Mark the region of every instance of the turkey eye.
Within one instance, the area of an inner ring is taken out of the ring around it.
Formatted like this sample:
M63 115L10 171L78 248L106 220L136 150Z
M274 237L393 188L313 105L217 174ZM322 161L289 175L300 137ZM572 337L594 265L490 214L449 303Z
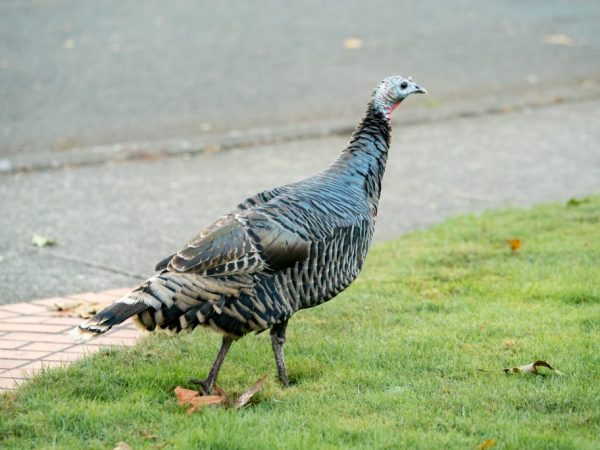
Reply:
M406 89L408 87L408 83L405 81L403 81L400 86L402 89Z

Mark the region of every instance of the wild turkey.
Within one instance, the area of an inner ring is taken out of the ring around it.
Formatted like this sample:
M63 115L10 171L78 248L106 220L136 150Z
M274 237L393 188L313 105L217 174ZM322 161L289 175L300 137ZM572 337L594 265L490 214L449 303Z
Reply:
M372 239L381 187L391 135L391 112L411 93L427 93L409 77L393 76L383 80L373 92L365 116L353 134L349 145L327 169L308 179L260 193L244 201L234 210L200 232L180 251L162 260L156 267L157 273L130 293L72 330L80 339L103 333L132 316L146 330L168 329L177 332L203 325L223 334L222 346L206 379L198 382L204 395L210 393L232 342L251 332L260 332L269 329L279 377L283 385L288 386L288 377L282 354L288 320L297 310L313 307L331 299L350 285L360 272Z

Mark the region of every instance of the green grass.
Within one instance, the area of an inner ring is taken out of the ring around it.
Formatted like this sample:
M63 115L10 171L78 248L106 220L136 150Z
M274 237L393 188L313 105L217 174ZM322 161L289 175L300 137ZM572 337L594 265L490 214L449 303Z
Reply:
M289 325L286 355L293 386L286 390L278 385L267 333L248 337L235 344L223 367L219 384L229 392L240 392L265 372L270 377L264 390L257 395L256 404L242 410L210 408L189 417L177 403L172 390L191 378L205 375L218 349L219 337L203 329L181 337L154 336L132 349L104 351L64 369L46 371L15 393L0 397L0 448L112 448L120 440L136 448L221 448L225 449L296 448L476 448L488 438L496 441L495 449L585 449L600 448L600 197L579 204L542 206L529 210L510 210L456 218L425 231L408 234L397 241L375 246L362 275L350 289L328 304L298 313ZM543 358L566 375L504 375L501 368L526 364ZM522 248L513 254L506 241L512 238L522 239Z

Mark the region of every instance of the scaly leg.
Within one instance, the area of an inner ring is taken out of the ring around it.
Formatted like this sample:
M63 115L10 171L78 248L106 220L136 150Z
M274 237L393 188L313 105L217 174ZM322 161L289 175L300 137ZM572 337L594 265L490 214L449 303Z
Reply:
M283 346L285 342L285 334L288 321L277 324L272 327L270 332L272 345L277 367L279 378L284 387L289 387L289 381L283 355Z
M224 336L222 342L222 344L217 356L211 369L206 379L204 380L200 380L194 379L189 381L195 384L199 384L201 386L200 393L204 395L210 395L212 391L215 382L218 376L221 366L230 347L234 339Z

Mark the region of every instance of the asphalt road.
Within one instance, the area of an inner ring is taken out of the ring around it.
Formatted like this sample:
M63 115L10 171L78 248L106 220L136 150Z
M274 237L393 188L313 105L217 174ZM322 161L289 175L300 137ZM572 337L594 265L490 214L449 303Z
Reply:
M421 105L452 108L454 103L466 99L478 101L491 96L499 101L541 87L552 90L582 80L598 80L600 73L600 4L587 0L510 1L354 1L250 2L239 0L223 2L193 1L151 1L5 0L0 3L0 158L9 159L19 154L52 151L59 153L92 145L196 135L226 130L242 130L342 118L353 124L374 84L385 76L397 73L413 76L433 94Z
M431 95L411 98L395 112L393 140L375 238L380 241L437 222L452 215L504 206L524 206L543 201L562 201L600 191L600 5L590 1L509 2L468 0L452 2L241 2L124 1L4 0L0 7L0 304L133 285L152 272L156 262L180 247L192 235L247 196L279 184L292 182L323 169L346 144L348 137L321 131L332 121L354 126L361 116L371 91L380 78L393 73L411 74ZM219 151L219 146L193 144L241 138L263 129L272 130L273 143ZM55 237L58 245L39 249L30 246L32 233ZM170 138L187 144L172 157L160 150ZM136 153L136 143L148 141L149 152ZM124 162L118 153L128 152L137 159ZM50 170L44 161L59 161L58 168ZM277 133L290 127L302 133Z
M19 173L0 177L0 194L6 214L0 215L0 287L0 303L135 285L141 277L152 275L156 262L177 250L202 228L233 208L244 198L271 187L298 180L322 170L347 143L347 137L333 137L219 152L207 155L114 163L43 172ZM401 122L412 106L409 98L398 110L376 230L376 240L393 238L406 231L426 226L458 213L474 212L500 206L523 206L545 201L562 201L600 191L600 126L600 101L566 103L538 109L406 126ZM33 232L56 238L57 246L38 249L30 245Z

